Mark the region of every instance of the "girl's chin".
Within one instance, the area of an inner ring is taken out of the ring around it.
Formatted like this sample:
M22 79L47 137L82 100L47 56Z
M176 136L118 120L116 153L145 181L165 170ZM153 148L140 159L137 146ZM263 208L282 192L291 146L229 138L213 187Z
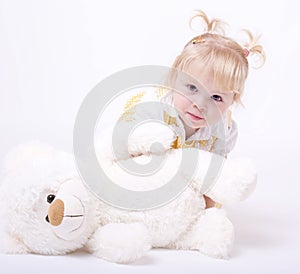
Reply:
M202 127L207 127L208 125L205 119L201 119L203 120L195 121L189 121L191 120L185 121L187 125L191 128L195 129L196 130Z
M180 118L184 125L190 128L191 129L198 130L198 129L203 127L207 127L208 125L207 121L204 119L203 119L196 121L190 119L186 117L180 117Z
M184 124L189 128L192 130L195 130L196 131L201 128L208 127L207 123L200 123L194 124L196 123L191 123L185 122Z

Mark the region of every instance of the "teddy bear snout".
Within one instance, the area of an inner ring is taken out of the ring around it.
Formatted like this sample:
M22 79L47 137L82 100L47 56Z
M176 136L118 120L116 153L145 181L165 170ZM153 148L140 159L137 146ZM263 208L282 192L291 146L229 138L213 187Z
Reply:
M62 222L64 217L64 203L62 200L58 199L56 199L50 206L48 210L48 214L46 217L46 221L48 221L51 225L55 226L59 226Z

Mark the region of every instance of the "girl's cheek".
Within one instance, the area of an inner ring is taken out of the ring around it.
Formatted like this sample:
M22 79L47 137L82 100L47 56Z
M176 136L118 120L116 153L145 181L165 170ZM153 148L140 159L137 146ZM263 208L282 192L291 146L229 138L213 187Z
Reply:
M222 114L226 112L230 106L231 105L225 104L218 104L217 107L218 109Z
M211 109L210 114L208 114L209 123L213 124L217 122L222 119L222 117L226 111L227 110L226 106L223 106L217 105L217 107L213 107L215 108Z
M173 100L175 108L179 108L180 109L184 108L190 103L188 99L184 96L180 94L177 93L177 94L173 96Z
M225 107L223 106L219 106L218 109L222 114L225 112Z

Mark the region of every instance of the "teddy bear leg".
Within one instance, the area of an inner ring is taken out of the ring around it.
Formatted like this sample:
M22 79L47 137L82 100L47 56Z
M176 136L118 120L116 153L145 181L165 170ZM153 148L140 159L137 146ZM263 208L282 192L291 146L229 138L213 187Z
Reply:
M197 221L187 233L183 235L183 237L176 242L173 247L180 249L197 250L206 255L217 258L221 258L225 259L228 258L233 245L234 237L234 228L232 224L226 216L224 209L210 208L205 210L205 214L201 215Z
M90 239L87 245L89 252L98 257L112 262L119 263L129 263L134 261L140 258L145 255L147 251L151 248L149 235L147 229L145 225L141 223L131 223L127 224L123 223L110 223L96 230L96 231Z

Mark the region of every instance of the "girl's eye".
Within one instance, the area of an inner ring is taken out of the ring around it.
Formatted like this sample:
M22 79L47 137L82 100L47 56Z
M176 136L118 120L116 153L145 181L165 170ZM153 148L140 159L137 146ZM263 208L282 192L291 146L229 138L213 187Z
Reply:
M211 98L216 101L218 102L222 102L223 100L221 96L217 95L212 95Z
M188 84L187 86L189 90L193 92L197 92L198 91L196 86L191 84Z

